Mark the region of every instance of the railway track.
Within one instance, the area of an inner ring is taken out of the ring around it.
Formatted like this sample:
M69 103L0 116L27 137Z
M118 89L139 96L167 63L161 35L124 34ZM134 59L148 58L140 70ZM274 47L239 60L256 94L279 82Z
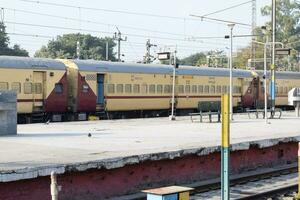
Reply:
M239 200L266 199L270 200L277 199L293 199L292 197L297 190L298 178L298 173L296 167L292 167L290 168L284 169L264 174L255 175L234 180L231 181L231 189L230 191L231 199ZM211 185L206 187L202 186L196 189L191 195L191 200L220 200L220 188L219 184L217 185Z
M272 200L283 199L278 197L284 196L292 194L297 191L298 177L298 167L297 163L293 163L282 167L274 168L263 169L256 171L251 171L238 175L231 176L231 199L240 200L258 200L263 199ZM216 178L216 179L204 181L187 185L186 186L195 188L195 190L191 192L190 200L220 200L220 178ZM119 197L110 198L109 200L145 200L146 198L144 193L136 193L138 194L127 195ZM293 198L283 198L285 200L289 200Z

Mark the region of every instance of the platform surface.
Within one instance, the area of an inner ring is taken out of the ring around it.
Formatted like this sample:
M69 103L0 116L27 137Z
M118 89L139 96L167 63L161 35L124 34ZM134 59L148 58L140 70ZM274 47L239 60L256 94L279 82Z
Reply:
M221 143L221 123L209 123L204 119L205 123L191 122L189 117L178 117L176 121L171 121L167 118L136 119L75 122L40 124L18 125L18 136L10 136L0 137L0 174L4 175L19 170L18 174L35 168L61 165L65 166L72 163L81 163L106 159L117 158L129 156L162 152L167 152L204 147L217 146ZM282 119L274 119L270 120L271 124L266 125L263 119L249 119L247 115L235 115L235 119L231 126L231 144L263 140L266 142L270 139L294 137L299 141L300 135L300 118L296 118L294 112L284 112ZM2 181L9 181L13 179L2 176ZM50 169L39 173L46 175L50 173ZM90 132L91 137L87 137Z

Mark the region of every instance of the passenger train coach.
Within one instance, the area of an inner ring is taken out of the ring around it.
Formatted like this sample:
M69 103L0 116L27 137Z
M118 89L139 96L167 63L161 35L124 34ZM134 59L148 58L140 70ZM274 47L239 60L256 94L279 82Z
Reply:
M137 64L84 60L59 60L35 58L0 56L0 90L15 90L18 94L18 115L20 123L25 123L50 119L56 121L85 119L90 115L99 115L104 112L110 118L157 116L168 115L171 105L172 91L173 67L169 65ZM182 66L176 69L176 79L175 96L177 113L183 113L189 111L193 111L197 108L200 101L220 100L221 94L229 91L229 69ZM256 76L251 71L243 70L233 70L233 94L235 107L253 107L258 101L262 101L263 88L260 80L261 72ZM276 99L276 106L287 106L287 93L291 88L300 86L300 73L284 72L277 72Z

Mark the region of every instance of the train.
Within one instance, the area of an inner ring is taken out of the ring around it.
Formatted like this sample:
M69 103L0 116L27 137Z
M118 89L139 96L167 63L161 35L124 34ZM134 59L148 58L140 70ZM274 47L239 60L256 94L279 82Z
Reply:
M171 108L173 85L173 73L174 67L170 65L152 64L143 64L116 62L88 60L58 59L37 58L6 56L0 56L0 90L14 90L17 94L18 123L28 123L42 121L56 121L85 120L92 116L99 116L109 118L145 117L168 116ZM180 65L175 70L175 108L176 114L185 114L197 110L199 102L220 100L222 94L229 92L229 70L225 68L216 68L185 66ZM233 69L233 105L235 109L242 109L254 107L263 100L262 71L257 71ZM276 106L288 106L287 94L290 89L300 86L300 72L276 72Z

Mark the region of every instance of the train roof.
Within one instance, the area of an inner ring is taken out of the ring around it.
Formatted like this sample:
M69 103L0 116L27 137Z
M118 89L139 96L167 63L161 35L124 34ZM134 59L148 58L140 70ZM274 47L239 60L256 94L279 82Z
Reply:
M79 70L84 71L108 72L131 73L139 73L162 74L171 74L173 71L173 66L169 65L153 64L140 64L132 63L110 62L105 61L85 60L74 60L75 64L77 65ZM180 66L176 69L176 73L182 75L188 75L211 76L229 76L229 70L225 68L214 68L204 67L184 66ZM251 72L246 70L241 70L237 69L239 70L234 70L233 76L238 77L251 77Z
M23 69L28 69L57 70L64 70L66 69L65 65L61 62L57 60L44 58L34 58L26 57L8 56L0 56L0 68L4 68Z
M72 60L77 66L79 70L84 71L103 72L136 73L163 74L171 74L173 71L173 66L169 65L153 64L139 64L133 63L111 62L106 61L84 60ZM0 68L28 69L53 70L65 70L66 68L65 64L59 60L44 58L16 57L18 56L0 56ZM214 76L229 76L229 70L226 68L212 68L206 67L184 66L180 66L176 69L176 73L182 75ZM300 79L300 72L277 72L275 76L279 79ZM237 69L233 71L233 77L252 77L251 71ZM264 73L261 71L257 71L260 76Z
M106 61L84 60L74 60L75 64L77 65L79 70L84 71L108 72L131 73L140 73L163 74L171 74L173 71L173 66L169 65L153 64L140 64L132 63L110 62ZM206 67L184 66L180 66L176 71L177 74L184 75L189 75L210 76L229 76L229 72L228 68L216 68ZM300 79L300 73L296 72L277 72L275 76L279 79ZM233 72L233 77L252 77L252 74L250 70L235 69ZM263 75L263 71L259 70L258 69L257 73L261 76Z

